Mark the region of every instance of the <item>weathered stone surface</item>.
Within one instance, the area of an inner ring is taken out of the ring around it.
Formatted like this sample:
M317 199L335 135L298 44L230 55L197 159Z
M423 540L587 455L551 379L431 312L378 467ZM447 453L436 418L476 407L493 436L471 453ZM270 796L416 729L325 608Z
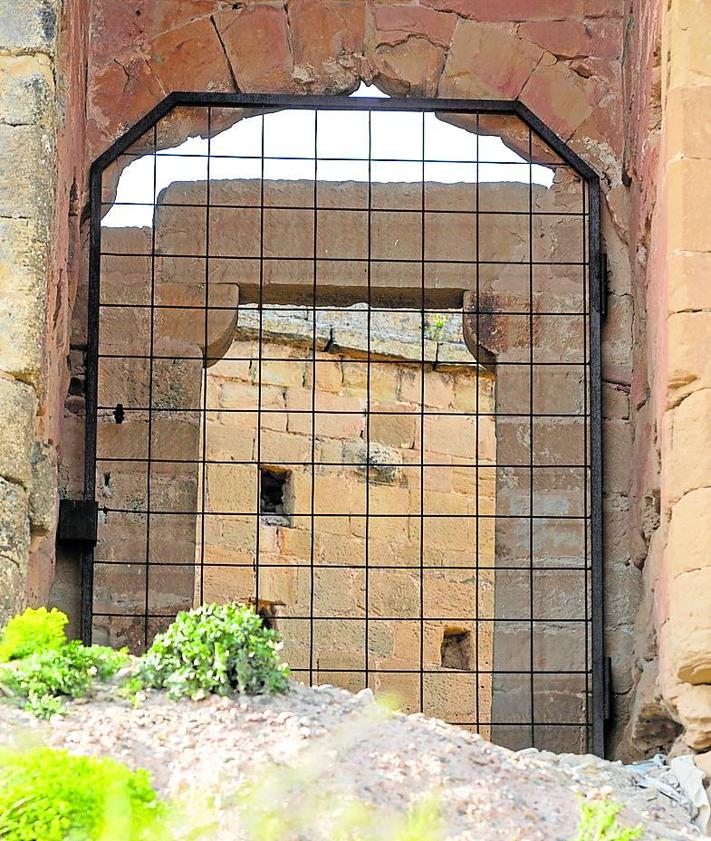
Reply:
M248 93L280 90L291 91L293 65L286 13L282 5L253 4L240 9L236 12L226 12L214 15L214 21L224 46L227 57L240 90Z
M668 596L668 647L665 652L669 659L665 665L679 681L696 685L711 683L711 626L708 594L711 590L711 565L675 575L667 584ZM664 557L668 565L671 553L684 548L668 544Z
M470 17L477 21L493 21L502 22L536 20L541 19L548 20L563 17L576 17L583 13L583 0L565 0L564 9L561 8L561 3L556 0L424 0L424 5L444 10L453 11L464 17Z
M31 486L29 496L29 514L32 534L50 534L56 526L58 509L57 478L57 462L56 453L52 445L35 442L32 447L31 462L32 469Z
M0 219L0 368L19 379L33 383L38 382L42 361L46 257L46 231L32 221L23 219Z
M513 32L504 28L466 21L458 24L440 83L439 95L444 97L463 98L504 98L517 99L543 54L540 48L527 42L517 40ZM499 60L503 54L508 58L505 62Z
M0 477L0 558L11 562L18 569L21 581L27 566L27 555L29 548L30 540L28 495L25 489Z
M0 122L15 126L24 125L47 124L51 111L51 99L54 87L50 61L45 55L33 56L22 55L14 57L10 56L3 57L0 61Z
M685 252L675 254L670 257L668 265L669 277L668 286L669 290L668 307L670 313L695 312L702 310L711 310L711 285L708 281L711 276L711 254ZM706 122L695 119L693 124L707 126ZM706 148L711 149L711 137Z
M684 743L695 750L704 750L711 746L711 686L706 685L702 686L692 686L685 689L676 701L677 713L685 729L682 738Z
M372 61L376 84L391 95L404 96L432 96L436 94L445 54L443 50L426 39L412 36L402 44L381 46L374 52Z
M692 158L707 159L711 145L711 127L708 120L699 116L711 113L711 88L706 77L703 84L680 88L669 98L668 109L668 117L667 148L670 155L684 155Z
M61 10L61 3L57 0L6 0L0 0L0 19L3 25L0 31L0 49L28 52L53 52L58 29L58 20Z
M689 492L675 504L672 510L671 522L669 530L668 545L670 551L668 570L669 574L674 575L701 569L709 565L711 541L711 488L700 488Z
M0 427L3 431L0 440L0 476L27 487L30 483L31 468L30 463L30 456L32 445L32 435L36 404L34 390L24 383L0 377Z
M658 665L656 660L643 663L642 671L636 685L634 699L630 712L630 717L626 739L633 751L648 751L664 749L678 734L679 726L671 720L669 711L662 698L661 689L658 684Z
M668 207L668 246L671 254L677 251L706 252L711 251L711 181L708 176L711 171L711 161L684 157L670 161L667 171Z
M454 14L440 13L422 6L415 6L382 4L375 7L373 11L375 27L378 31L378 39L381 44L385 43L393 45L404 42L412 35L426 37L431 43L446 47L450 44L457 20Z
M593 94L586 89L590 84L571 70L562 62L556 61L550 62L544 57L536 67L520 93L522 101L536 114L542 117L551 129L563 139L568 140L582 123L592 115L594 103L587 101Z
M9 167L15 175L12 179L3 178L0 184L0 217L41 218L47 220L50 212L51 192L49 188L50 159L52 148L51 138L40 125L14 125L0 124L0 149L5 167Z
M21 612L25 603L24 584L24 579L15 563L7 558L0 554L0 624L5 624L9 618Z
M674 406L694 391L711 387L711 356L706 351L706 337L711 336L711 312L685 312L672 314L667 321L668 334L666 352L668 359L667 384L668 402Z
M288 20L292 46L295 78L309 89L334 93L339 93L355 86L359 75L357 71L364 49L366 5L358 0L287 0Z
M170 29L160 34L150 42L151 53L147 63L165 91L184 89L186 69L190 68L189 90L232 90L234 86L233 72L227 58L215 24L211 18L201 18L190 22L177 29Z
M662 500L665 511L689 491L711 484L711 454L707 445L711 435L711 388L703 388L687 396L679 406L667 413L665 420L665 429L662 441L667 448L667 468L664 472L662 484Z

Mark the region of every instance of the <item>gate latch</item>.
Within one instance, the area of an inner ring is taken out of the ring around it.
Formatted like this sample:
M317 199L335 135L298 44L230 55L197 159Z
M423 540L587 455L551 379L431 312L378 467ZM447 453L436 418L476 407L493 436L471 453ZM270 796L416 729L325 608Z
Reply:
M59 509L59 519L57 535L58 542L80 544L86 547L94 547L97 541L98 503L93 500L77 500L61 499Z

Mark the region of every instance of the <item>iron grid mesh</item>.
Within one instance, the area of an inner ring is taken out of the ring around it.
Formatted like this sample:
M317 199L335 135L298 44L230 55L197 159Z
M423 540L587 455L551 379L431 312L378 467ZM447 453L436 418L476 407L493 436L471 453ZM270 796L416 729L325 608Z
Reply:
M181 610L206 600L250 600L283 635L293 674L304 681L396 693L405 708L443 718L515 748L530 746L577 752L602 749L599 485L599 315L595 291L598 249L597 184L591 173L541 125L507 102L495 114L475 103L426 103L373 100L344 100L192 95L149 116L94 165L87 411L87 497L99 501L98 545L84 565L85 636L141 650ZM320 128L345 114L357 114L366 137L360 158L320 154ZM419 132L418 156L377 157L378 121L405 113ZM429 127L439 118L465 127L470 153L468 160L448 160L445 148L430 156ZM292 139L269 127L275 107L308 116L310 154L285 154ZM141 201L124 201L119 182L135 163L145 168ZM237 121L253 124L251 154L224 141ZM265 507L264 473L282 478L279 514ZM482 138L501 136L506 161L485 158ZM407 172L407 180L378 181L387 166ZM447 165L467 180L436 180ZM175 138L198 137L188 152ZM517 181L507 182L506 167L517 166ZM550 187L536 182L544 170L552 175ZM119 208L123 224L106 225Z

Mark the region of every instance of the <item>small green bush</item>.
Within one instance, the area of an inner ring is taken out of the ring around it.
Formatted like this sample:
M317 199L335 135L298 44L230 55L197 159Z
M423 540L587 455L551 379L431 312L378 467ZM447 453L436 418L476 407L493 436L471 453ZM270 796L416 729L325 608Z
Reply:
M118 651L104 646L85 647L78 640L67 643L59 649L40 652L6 666L0 670L0 684L24 701L24 708L41 718L48 718L63 710L62 697L75 698L84 696L95 682L109 679L128 661L125 650Z
M67 642L64 628L68 621L67 616L55 608L49 611L44 607L37 609L27 608L23 614L13 617L4 628L0 640L0 663L24 658L36 652L59 649Z
M28 750L0 750L0 837L6 841L116 841L145 841L168 838L164 830L167 807L158 800L146 770L132 771L111 759L71 755L65 751L39 747Z
M281 646L277 633L264 627L261 618L247 606L234 604L203 606L188 612L181 612L165 633L157 636L148 652L141 658L137 673L145 688L166 688L173 699L186 696L198 701L210 693L225 695L235 692L254 694L284 692L287 688L288 667L280 661L278 653Z
M581 801L581 809L582 815L577 834L574 841L635 841L642 836L642 830L638 827L625 829L618 824L617 817L620 810L619 805L609 800Z
M9 621L2 634L0 649L0 689L24 702L24 707L43 719L62 711L62 697L76 698L85 695L94 681L110 679L128 660L125 650L118 651L102 646L85 647L78 641L67 641L64 630L67 620L66 615L55 609L51 611L41 608L37 610L29 609Z

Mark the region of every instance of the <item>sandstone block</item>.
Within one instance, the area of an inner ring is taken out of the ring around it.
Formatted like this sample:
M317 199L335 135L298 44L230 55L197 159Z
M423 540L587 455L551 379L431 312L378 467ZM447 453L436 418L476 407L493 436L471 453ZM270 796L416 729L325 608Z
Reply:
M288 0L288 16L295 70L303 82L325 92L340 93L352 87L357 78L354 65L355 59L364 52L364 41L366 6L358 0Z
M451 40L457 20L454 15L442 13L420 6L413 6L384 4L374 7L374 18L375 26L378 31L378 40L382 43L400 43L408 35L423 35L433 42L447 47Z
M682 0L669 8L668 47L675 60L670 62L669 83L671 88L708 83L708 78L711 73L711 63L706 36L711 26L711 15L707 4L701 0Z
M29 487L31 477L30 458L32 443L33 424L36 408L36 399L32 387L14 380L0 378L0 428L4 431L0 440L0 476Z
M0 49L53 53L57 33L58 15L62 4L56 0L0 0L0 18L2 25L0 32Z
M668 304L670 313L680 313L686 311L711 310L711 284L707 281L711 273L711 253L678 253L672 255L668 261ZM695 119L695 125L711 126L711 121L707 122ZM705 147L711 149L711 137Z
M696 750L705 750L711 746L711 686L707 685L701 686L690 686L683 690L677 700L677 714L685 729L682 738L685 744Z
M592 106L589 101L591 94L587 89L589 83L571 70L562 62L549 63L541 62L537 66L521 93L521 98L530 109L547 123L549 127L565 140L569 139L578 127L588 119L593 112Z
M669 157L682 155L694 158L708 158L711 145L711 127L709 117L711 117L711 86L706 79L704 84L693 86L685 86L672 91L667 99L666 144ZM671 64L676 67L677 59Z
M711 488L700 488L691 491L681 498L672 508L666 555L666 568L669 575L674 576L684 573L705 568L711 564Z
M514 99L518 97L544 52L535 45L519 40L509 31L500 27L480 23L479 19L475 21L462 21L458 24L440 82L439 95L444 97L475 98L484 98L488 97ZM448 8L447 4L429 3L437 8ZM504 63L499 59L502 55L508 56ZM466 6L467 0L461 0Z
M629 739L635 750L650 750L668 744L678 732L678 725L671 719L669 710L664 703L658 681L658 668L656 660L644 663L641 675L637 683L628 726Z
M700 568L676 576L668 582L668 662L676 677L681 681L695 685L711 683L711 612L709 596L711 592L711 566ZM666 557L669 557L672 547L667 545Z
M711 313L703 312L685 312L671 315L668 320L667 348L668 352L668 379L667 386L669 403L677 403L693 391L711 386L711 356L705 351L711 334Z
M0 124L0 150L5 166L10 168L14 174L12 179L4 179L0 184L0 215L7 217L16 217L48 219L50 211L53 190L50 175L52 168L51 158L52 140L46 130L36 125L8 125Z
M560 3L555 0L425 0L424 5L438 9L452 11L464 17L470 17L477 21L495 21L500 22L555 19L560 16L561 10ZM570 0L565 4L566 16L573 17L583 15L583 0Z
M411 448L415 446L415 441L417 422L415 417L392 415L373 415L370 422L370 432L371 440L387 445L404 448Z
M702 159L680 158L670 162L667 167L668 223L668 241L670 251L690 251L707 252L711 250L711 161Z
M0 628L14 615L21 612L24 606L24 579L15 563L9 559L0 555Z
M382 45L377 48L372 57L376 83L391 95L404 96L435 96L446 52L426 38L412 36L402 43L394 45Z
M703 388L691 394L665 416L663 439L663 452L666 457L667 464L662 476L662 498L664 507L672 504L690 490L711 485L711 452L708 446L709 436L711 436L711 389Z
M30 541L29 512L29 504L27 491L16 484L11 483L0 477L0 557L11 562L18 568L20 575L24 576L27 566L27 557Z
M29 497L29 511L32 534L48 534L54 530L57 520L58 506L57 483L57 462L56 451L52 445L35 442L32 447L31 462L31 485Z
M228 60L232 68L240 90L252 92L287 91L292 90L292 60L289 33L285 8L261 4L254 4L238 10L219 13L214 16L215 23L225 47Z
M47 264L46 246L47 232L41 225L27 219L0 219L0 368L20 379L34 384L38 383L42 355Z
M33 56L5 56L0 59L0 123L15 125L47 125L50 103L53 92L53 80L51 64L48 58L42 55Z

